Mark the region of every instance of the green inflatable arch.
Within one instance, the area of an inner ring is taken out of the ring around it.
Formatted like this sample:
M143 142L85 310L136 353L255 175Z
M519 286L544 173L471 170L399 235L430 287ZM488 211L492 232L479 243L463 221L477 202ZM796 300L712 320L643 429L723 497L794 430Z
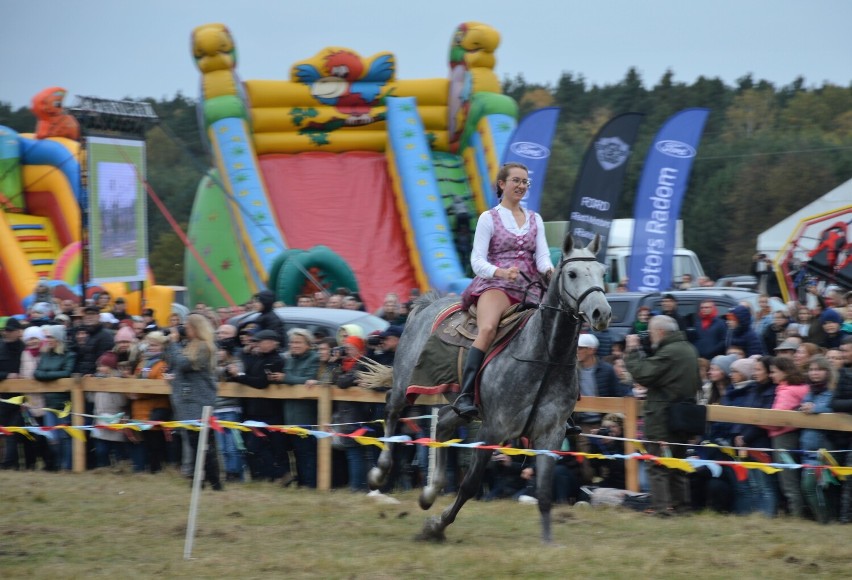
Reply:
M306 282L311 280L304 273L316 269L314 274L323 287L332 290L342 286L354 291L358 290L357 281L353 272L343 258L326 246L319 245L308 250L292 249L287 250L277 257L270 268L269 277L269 287L274 291L277 300L283 301L287 304L295 304Z

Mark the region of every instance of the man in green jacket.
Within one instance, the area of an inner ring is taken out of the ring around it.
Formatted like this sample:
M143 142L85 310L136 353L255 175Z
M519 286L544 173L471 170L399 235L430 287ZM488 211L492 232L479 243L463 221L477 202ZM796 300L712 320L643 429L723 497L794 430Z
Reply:
M647 388L647 396L644 408L645 438L655 442L647 444L647 449L650 454L661 457L668 451L672 457L685 458L685 445L666 445L666 443L686 443L686 439L668 430L668 410L671 403L678 400L695 400L695 396L701 386L698 364L698 353L679 329L677 322L671 316L654 316L649 323L649 332L654 354L648 355L641 350L638 335L627 335L626 340L626 365L635 382ZM685 472L654 464L649 471L653 512L662 515L689 509L689 483Z

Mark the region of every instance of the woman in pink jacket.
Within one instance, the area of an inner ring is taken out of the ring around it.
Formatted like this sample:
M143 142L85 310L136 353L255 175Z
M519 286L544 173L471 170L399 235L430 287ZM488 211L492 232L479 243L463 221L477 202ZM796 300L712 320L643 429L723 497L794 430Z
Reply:
M777 386L772 409L779 410L798 410L805 396L810 390L806 379L792 359L775 357L770 366L770 377ZM779 475L779 479L782 492L786 498L790 515L802 517L804 513L804 504L801 492L801 475L799 469L783 469ZM774 450L773 459L775 463L785 463L785 450L797 450L799 445L799 429L791 427L768 427L767 431L771 439Z

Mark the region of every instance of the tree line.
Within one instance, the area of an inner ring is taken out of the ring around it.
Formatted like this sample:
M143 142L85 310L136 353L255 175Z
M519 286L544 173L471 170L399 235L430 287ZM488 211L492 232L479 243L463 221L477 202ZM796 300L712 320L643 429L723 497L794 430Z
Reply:
M708 107L711 111L695 161L682 210L685 244L699 255L709 276L748 272L759 233L852 177L852 88L826 84L809 88L801 77L782 87L746 75L730 86L717 78L698 77L692 84L674 81L674 73L668 70L654 86L647 88L636 68L630 68L620 82L601 86L590 84L580 75L565 71L553 85L529 83L520 75L504 78L503 91L519 102L522 116L540 107L560 106L561 112L544 191L541 212L544 220L566 220L570 198L585 150L593 136L612 116L632 110L646 114L629 165L617 217L632 217L634 200L646 152L657 130L669 116L687 107ZM186 228L198 183L210 164L198 128L194 100L179 94L169 99L149 99L161 120L148 134L148 180L178 222ZM148 203L150 262L160 284L182 284L184 247L153 203ZM33 132L36 122L28 108L15 109L0 101L0 123L21 132Z

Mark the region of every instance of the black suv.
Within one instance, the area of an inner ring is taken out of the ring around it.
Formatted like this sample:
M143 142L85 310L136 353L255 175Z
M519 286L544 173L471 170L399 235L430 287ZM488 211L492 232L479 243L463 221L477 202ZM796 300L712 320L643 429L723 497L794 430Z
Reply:
M621 339L632 330L638 308L642 306L648 306L653 313L660 313L663 294L672 294L677 301L678 312L684 319L691 330L698 321L698 310L701 302L708 299L712 300L716 305L719 315L723 315L741 302L748 302L754 312L757 308L759 293L737 289L709 287L659 293L650 293L632 292L607 294L607 298L612 310L612 319L610 325L613 340ZM770 304L773 311L785 308L784 302L776 298L770 298Z

